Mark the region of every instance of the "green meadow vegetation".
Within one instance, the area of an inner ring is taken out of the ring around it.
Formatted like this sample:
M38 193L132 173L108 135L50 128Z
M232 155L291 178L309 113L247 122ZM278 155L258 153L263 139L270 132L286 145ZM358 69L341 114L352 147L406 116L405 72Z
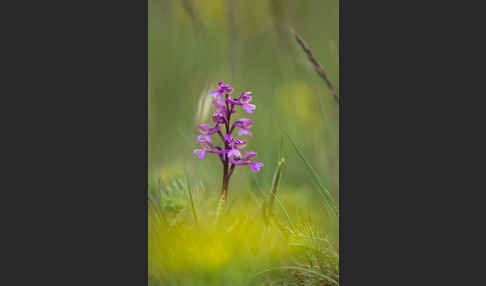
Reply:
M339 160L338 122L339 108L338 98L339 20L338 1L216 0L149 0L149 120L148 245L149 285L339 285ZM226 205L220 204L222 167L217 156L209 155L202 161L192 152L197 147L198 123L210 123L212 109L208 92L215 89L218 81L229 82L237 94L248 89L253 92L254 113L243 115L254 120L248 149L258 153L258 160L265 164L258 173L251 172L249 166L238 166L231 177ZM307 44L299 43L293 31ZM313 59L322 69L321 74Z

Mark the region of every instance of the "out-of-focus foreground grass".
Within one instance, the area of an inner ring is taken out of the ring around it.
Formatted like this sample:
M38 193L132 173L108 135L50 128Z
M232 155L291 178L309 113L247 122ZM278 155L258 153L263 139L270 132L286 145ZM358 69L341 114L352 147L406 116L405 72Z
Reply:
M245 283L268 283L283 278L291 285L292 279L319 282L323 278L316 274L291 269L284 271L272 271L271 267L302 266L332 277L337 273L334 254L338 252L337 231L321 201L319 189L311 174L292 148L284 134L288 133L313 167L328 190L338 199L338 106L287 29L292 26L310 46L314 55L325 68L333 85L339 92L338 79L338 1L297 0L235 0L231 1L217 0L149 0L149 170L153 199L158 205L149 207L149 271L154 285L246 285ZM192 151L196 147L197 123L209 122L208 106L204 99L220 80L230 83L235 89L236 94L248 90L253 92L253 102L257 107L253 115L237 115L251 118L254 122L248 150L258 152L258 157L265 165L258 174L252 174L247 166L237 168L231 180L229 190L230 209L222 217L219 226L215 226L215 213L220 191L222 170L218 158L209 155L205 160L198 160ZM267 200L279 154L279 147L282 136L285 140L283 151L286 163L278 194L280 204L274 205L275 215L283 226L273 223L265 224L262 217L262 203ZM189 202L187 185L192 188L194 209ZM181 177L187 188L180 186ZM197 226L193 214L197 215Z
M236 187L231 190L241 194L233 202L229 208L217 215L216 200L208 199L209 190L202 184L190 184L187 178L180 178L170 182L166 182L153 178L149 183L149 274L151 285L274 285L285 281L285 285L336 285L339 278L339 269L338 244L336 234L336 222L321 212L322 208L309 203L304 196L293 196L291 191L279 195L271 216L269 211L267 194L258 189L251 191Z

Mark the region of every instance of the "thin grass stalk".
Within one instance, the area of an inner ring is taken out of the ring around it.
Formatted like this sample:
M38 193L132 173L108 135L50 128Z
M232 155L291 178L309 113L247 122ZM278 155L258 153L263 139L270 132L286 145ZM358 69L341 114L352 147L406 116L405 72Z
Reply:
M169 222L165 215L159 207L159 202L152 192L149 191L148 194L148 199L154 208L155 212L155 217L160 221L164 221L163 222L167 227L169 224ZM160 177L158 180L159 184L158 185L157 190L160 191Z
M304 163L312 175L314 179L319 187L321 191L319 192L321 195L323 199L323 201L327 208L330 213L336 218L337 218L337 205L335 201L330 193L325 186L321 181L317 173L307 160L305 158L303 154L291 138L287 133L285 133L289 139L294 149L299 157Z
M206 30L204 25L197 10L195 9L192 1L190 0L182 0L181 3L183 8L191 20L191 23L195 31L198 35L201 34L206 34Z
M331 83L325 70L322 66L313 55L308 45L302 38L294 29L290 28L291 32L300 46L301 46L303 50L306 54L310 62L316 71L319 76L324 80L330 93L335 99L337 103L339 103L339 99L334 88Z
M188 177L186 177L187 191L188 191L189 199L193 215L195 224L198 229L199 227L198 219L197 215L193 200L192 191L192 189L191 189Z
M281 158L278 163L274 176L272 184L272 186L270 194L268 206L268 210L267 215L272 217L273 213L273 204L278 188L280 180L283 167L285 163L285 158Z

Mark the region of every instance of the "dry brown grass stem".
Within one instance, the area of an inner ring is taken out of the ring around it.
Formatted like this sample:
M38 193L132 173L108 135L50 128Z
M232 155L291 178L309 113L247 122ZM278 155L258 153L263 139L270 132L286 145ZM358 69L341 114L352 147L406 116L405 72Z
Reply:
M327 86L329 91L334 98L339 104L339 99L329 79L325 70L319 63L312 53L309 46L308 45L302 38L294 29L290 28L291 31L293 35L298 43L302 48L306 54L309 60L320 77L323 79Z

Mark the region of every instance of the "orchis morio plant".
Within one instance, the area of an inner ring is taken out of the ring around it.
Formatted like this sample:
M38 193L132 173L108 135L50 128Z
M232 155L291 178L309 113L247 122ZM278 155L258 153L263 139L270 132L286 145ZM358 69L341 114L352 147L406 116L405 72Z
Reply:
M255 152L248 152L245 148L249 141L232 136L233 131L238 128L237 135L240 136L247 135L252 137L251 131L249 130L252 126L252 120L247 118L240 118L231 123L231 116L236 112L235 107L239 106L251 115L255 109L255 105L248 103L252 100L251 91L244 92L237 98L229 96L235 91L231 86L220 81L218 84L218 89L209 92L208 94L213 96L212 104L216 111L212 116L212 120L215 125L203 124L199 124L199 130L201 134L197 140L203 149L195 149L194 153L198 155L199 159L204 159L207 153L212 153L218 155L223 166L223 177L221 198L225 202L227 198L228 188L230 178L233 173L236 166L249 165L253 172L258 172L264 164L260 162L256 162L249 160L257 155ZM222 145L217 146L212 143L211 135L218 134L221 141Z

